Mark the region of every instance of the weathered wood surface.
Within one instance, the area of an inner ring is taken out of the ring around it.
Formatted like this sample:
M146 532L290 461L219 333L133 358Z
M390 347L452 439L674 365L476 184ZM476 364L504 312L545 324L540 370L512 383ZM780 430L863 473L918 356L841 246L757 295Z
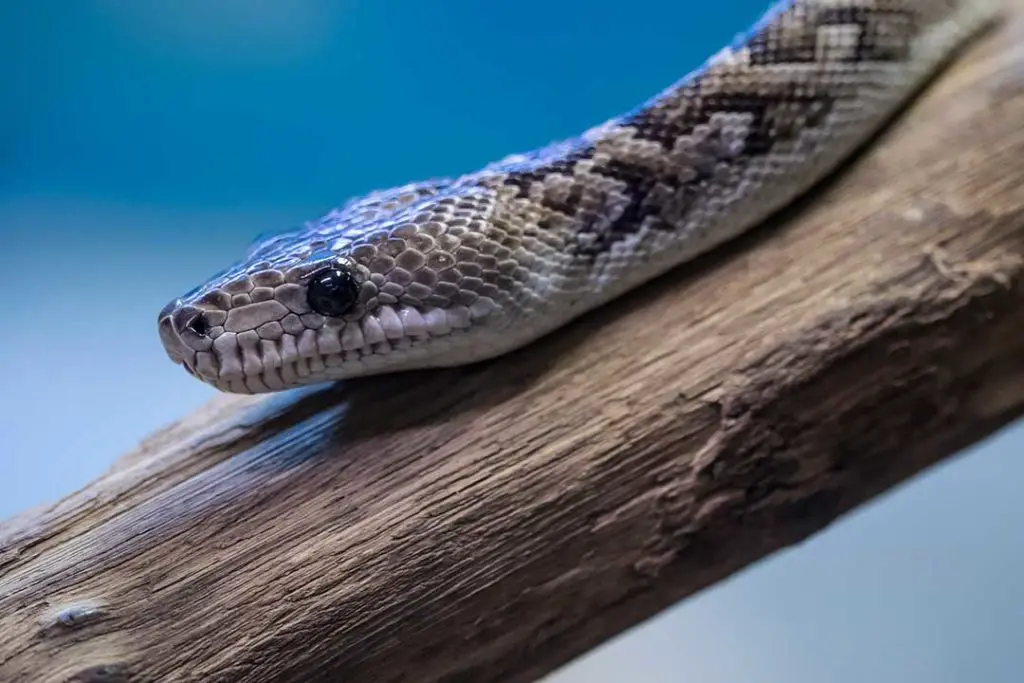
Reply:
M848 510L1021 415L1024 404L1024 5L1018 1L1015 19L975 45L865 156L803 206L699 265L670 275L514 356L476 367L355 382L320 392L262 399L224 397L148 440L85 490L0 525L0 680L6 682L236 681L530 681L605 639L779 548L799 542Z

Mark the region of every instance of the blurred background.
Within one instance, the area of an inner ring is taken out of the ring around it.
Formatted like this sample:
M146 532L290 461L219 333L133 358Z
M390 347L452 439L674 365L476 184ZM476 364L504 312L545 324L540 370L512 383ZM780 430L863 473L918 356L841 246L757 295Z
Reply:
M393 0L13 0L0 3L0 263L0 383L0 518L67 494L96 476L146 434L205 402L213 392L167 362L155 333L155 314L165 302L238 256L256 234L314 218L353 195L413 180L470 171L496 158L569 136L641 102L701 63L759 15L766 3L755 0L691 3L666 0L519 0L512 2ZM1014 683L1024 680L1023 489L1024 424L1005 432L844 520L799 548L784 552L652 620L551 676L551 683L675 682Z

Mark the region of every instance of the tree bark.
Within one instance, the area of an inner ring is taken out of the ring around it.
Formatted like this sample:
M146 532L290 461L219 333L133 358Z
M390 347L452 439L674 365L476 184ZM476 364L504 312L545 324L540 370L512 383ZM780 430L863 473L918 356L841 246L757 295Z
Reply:
M801 541L850 510L1021 415L1024 399L1024 2L1016 1L1009 21L973 45L874 145L807 201L710 257L658 280L518 353L473 367L390 376L266 398L224 396L153 436L84 490L0 525L0 679L6 683L200 681L204 683L370 681L532 681L608 638L776 550Z

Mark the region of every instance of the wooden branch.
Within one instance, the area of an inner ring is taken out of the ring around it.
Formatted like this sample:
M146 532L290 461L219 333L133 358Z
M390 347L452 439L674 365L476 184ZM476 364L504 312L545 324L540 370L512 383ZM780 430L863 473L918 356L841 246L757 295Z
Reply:
M222 397L148 440L89 487L49 507L24 514L0 526L0 679L7 683L120 682L530 681L624 629L775 550L803 540L838 516L1019 416L1024 405L1024 4L1016 1L1014 19L970 49L872 149L806 205L702 263L662 279L518 354L476 367L354 382L324 391L267 398Z

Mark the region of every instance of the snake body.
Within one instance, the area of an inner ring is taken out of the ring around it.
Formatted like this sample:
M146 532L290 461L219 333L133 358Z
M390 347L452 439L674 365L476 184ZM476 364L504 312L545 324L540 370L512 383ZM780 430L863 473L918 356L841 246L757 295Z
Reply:
M684 78L639 107L573 138L524 154L513 155L464 176L410 184L358 198L302 227L255 242L244 259L169 304L159 313L159 334L169 357L196 377L226 392L257 393L370 374L471 363L521 347L648 280L741 234L805 192L883 125L963 43L997 15L997 0L798 0L775 3L749 31Z

